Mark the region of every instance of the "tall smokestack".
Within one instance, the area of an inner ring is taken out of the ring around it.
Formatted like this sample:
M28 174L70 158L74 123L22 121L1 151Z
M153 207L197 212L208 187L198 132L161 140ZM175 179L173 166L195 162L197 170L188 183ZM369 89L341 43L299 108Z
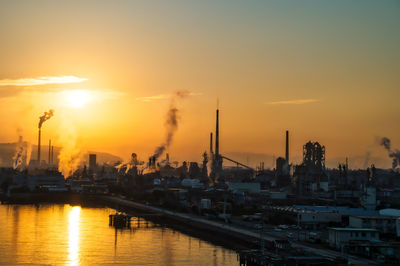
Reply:
M214 153L213 152L213 134L211 131L210 136L210 154Z
M38 129L39 129L38 134L38 155L37 157L38 161L38 165L40 165L40 159L41 151L40 153L41 143L41 129L44 122L51 118L54 114L54 110L50 109L49 111L44 113L40 118L39 116L39 120Z
M51 149L51 164L55 163L54 162L54 147L52 144Z
M49 140L48 153L48 164L51 165L51 139Z
M40 149L41 145L41 127L39 127L38 136L38 153L37 157L38 165L40 165L40 159L41 159L40 157L41 153Z
M286 150L285 157L287 165L289 165L289 132L287 129L286 134Z
M216 112L216 140L215 151L217 157L219 154L219 109L217 109Z

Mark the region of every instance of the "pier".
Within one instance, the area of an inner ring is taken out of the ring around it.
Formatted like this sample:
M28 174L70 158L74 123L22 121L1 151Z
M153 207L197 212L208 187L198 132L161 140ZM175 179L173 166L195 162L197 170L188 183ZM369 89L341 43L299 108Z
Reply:
M115 213L117 214L113 214L109 215L109 225L118 228L130 228L131 219L132 217L128 215L119 213Z
M115 213L117 214L110 214L109 217L109 226L112 226L116 228L131 228L132 226L136 226L136 228L144 227L148 228L149 226L149 218L155 219L155 218L163 216L161 214L149 213L135 213L129 212L128 214L120 212ZM152 223L152 227L156 226Z

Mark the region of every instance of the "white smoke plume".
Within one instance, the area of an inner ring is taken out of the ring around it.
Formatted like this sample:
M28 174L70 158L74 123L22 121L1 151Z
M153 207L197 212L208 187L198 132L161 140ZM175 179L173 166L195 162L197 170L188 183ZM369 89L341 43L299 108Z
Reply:
M54 115L54 110L50 109L49 111L44 113L40 118L39 122L38 127L41 128L43 123L49 119Z
M58 141L62 146L62 147L58 156L59 162L58 169L63 175L66 178L70 177L79 167L82 161L84 154L81 150L78 144L78 139L76 131L72 123L64 122L61 126L60 132L62 132Z
M144 163L143 161L139 161L136 153L132 153L130 161L125 163L122 163L116 166L116 167L118 170L119 171L124 171L125 175L126 174L132 169L135 167L144 165Z
M31 144L25 141L23 141L23 138L20 134L19 139L16 147L16 151L13 157L13 169L16 170L21 171L25 170L28 166L30 161L31 153Z
M153 156L152 156L155 160L162 155L165 151L171 144L175 133L178 128L179 112L179 111L176 106L176 100L183 99L191 95L191 92L186 90L182 90L184 91L179 91L175 92L171 100L169 109L167 113L167 118L165 122L166 132L166 137L164 142L159 146L156 149Z
M383 137L380 141L380 145L382 145L388 152L389 157L392 158L392 167L393 171L397 166L400 166L400 151L397 149L392 150L391 147L391 142L389 138L385 137Z

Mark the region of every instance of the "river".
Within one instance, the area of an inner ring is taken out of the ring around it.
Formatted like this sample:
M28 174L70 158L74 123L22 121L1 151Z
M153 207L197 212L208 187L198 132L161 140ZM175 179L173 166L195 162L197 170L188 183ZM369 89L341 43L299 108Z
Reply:
M108 265L112 264L129 265L239 265L234 251L165 227L156 226L152 223L138 225L134 220L130 229L117 230L109 225L108 215L116 212L112 209L106 208L91 208L66 205L49 204L47 205L0 205L0 265L17 265L24 264L47 265Z

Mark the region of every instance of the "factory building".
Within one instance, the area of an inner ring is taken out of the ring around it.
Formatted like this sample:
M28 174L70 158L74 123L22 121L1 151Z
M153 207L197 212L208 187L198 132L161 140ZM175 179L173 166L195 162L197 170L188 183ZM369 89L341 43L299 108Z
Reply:
M97 166L96 158L96 154L89 154L89 173L91 174L95 173Z
M345 246L349 244L349 242L353 240L364 241L379 241L379 234L378 230L374 229L356 228L329 228L329 245L336 249L341 249Z
M310 141L303 146L303 160L302 164L295 167L294 176L294 180L296 184L296 194L298 198L308 195L312 192L323 191L328 191L328 177L325 171L325 147L317 142L312 142Z
M350 216L349 219L349 227L360 228L372 228L377 229L380 233L385 234L389 234L396 235L396 228L397 218L399 217L391 216L380 215L378 216Z
M328 208L324 209L324 208L317 209L309 208L305 208L293 206L267 206L265 209L269 220L275 222L280 223L289 223L297 225L303 228L312 229L322 229L334 224L338 225L342 223L342 216L337 210Z
M256 182L228 182L228 186L229 190L234 191L238 191L245 192L251 194L255 194L260 193L260 183Z

